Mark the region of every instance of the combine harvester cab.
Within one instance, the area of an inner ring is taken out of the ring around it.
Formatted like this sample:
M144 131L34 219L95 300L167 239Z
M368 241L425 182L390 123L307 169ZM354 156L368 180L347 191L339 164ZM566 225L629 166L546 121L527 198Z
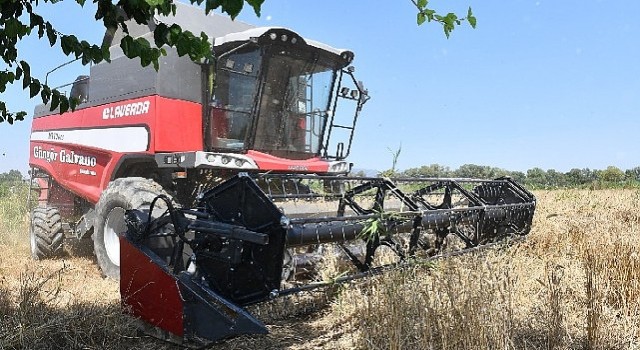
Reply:
M127 233L121 237L122 271L121 288L122 300L134 316L157 328L170 338L199 343L205 343L241 334L266 333L264 325L245 310L246 306L267 301L278 297L348 281L419 262L480 249L509 238L519 238L530 232L535 206L535 196L508 178L489 180L457 179L401 179L280 175L253 176L240 174L203 193L197 206L190 209L175 209L166 196L156 199L168 209L159 219L149 219L148 211L127 211ZM352 265L351 274L324 282L310 276L309 266L339 251ZM157 250L153 240L173 237L172 249ZM381 247L386 247L392 256L391 262L381 263ZM304 269L306 282L295 280L299 268ZM295 279L285 288L283 282L289 277Z

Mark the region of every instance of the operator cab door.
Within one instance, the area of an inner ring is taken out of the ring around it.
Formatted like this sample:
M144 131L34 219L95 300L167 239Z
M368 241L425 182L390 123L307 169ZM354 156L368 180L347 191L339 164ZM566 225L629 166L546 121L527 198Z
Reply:
M249 46L220 57L217 62L215 75L210 74L208 84L213 94L210 98L207 124L207 149L211 150L234 151L243 151L251 146L250 130L255 118L255 106L260 85L260 78L262 62L261 49L255 46ZM213 70L214 66L208 68Z
M265 69L265 74L258 111L258 117L255 131L254 148L259 151L289 159L307 159L319 156L322 148L323 133L327 124L327 117L331 102L331 94L336 74L335 62L314 50L308 50L273 45L268 48L268 65Z

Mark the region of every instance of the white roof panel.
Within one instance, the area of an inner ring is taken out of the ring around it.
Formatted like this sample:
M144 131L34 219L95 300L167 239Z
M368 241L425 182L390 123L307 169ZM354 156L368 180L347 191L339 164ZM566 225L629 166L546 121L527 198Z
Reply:
M249 40L253 37L259 37L271 30L286 30L293 33L297 33L287 28L279 27L258 27L239 32L232 33L219 37L215 38L214 46L218 46L232 42L244 42ZM339 55L345 52L350 52L349 50L343 49L338 49L317 41L303 38L308 45Z

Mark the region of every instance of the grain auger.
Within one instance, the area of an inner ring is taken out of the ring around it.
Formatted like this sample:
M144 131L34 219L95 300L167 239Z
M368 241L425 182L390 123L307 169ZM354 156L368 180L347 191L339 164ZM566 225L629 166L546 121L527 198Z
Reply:
M121 300L131 314L164 333L185 342L205 343L241 334L267 333L266 327L243 307L328 284L315 281L305 285L311 279L309 270L323 254L340 254L355 267L354 273L331 282L343 282L416 260L484 246L509 237L526 235L530 230L535 207L535 198L531 193L509 178L492 180L407 178L397 179L360 177L268 174L258 175L239 174L200 195L196 208L176 208L168 196L159 196L147 210L131 210L126 213L127 231L121 238ZM396 258L392 263L376 265L381 248ZM286 279L297 281L294 287L283 288Z

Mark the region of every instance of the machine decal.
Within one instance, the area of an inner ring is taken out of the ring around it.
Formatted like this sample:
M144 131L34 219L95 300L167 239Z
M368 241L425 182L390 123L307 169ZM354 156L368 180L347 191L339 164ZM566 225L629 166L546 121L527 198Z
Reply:
M140 152L147 151L149 146L149 132L145 126L132 126L130 127L100 128L90 129L60 130L34 131L31 136L32 141L60 142L108 150L116 152Z
M97 163L96 157L85 155L76 154L74 151L68 151L62 148L59 153L60 157L60 161L65 163L72 164L77 164L82 166L95 167Z
M131 116L136 116L149 113L150 101L146 100L146 101L132 103L126 104L110 107L104 108L102 115L102 119L112 119Z
M38 159L42 159L45 160L50 163L57 160L58 156L58 154L54 149L48 150L46 150L39 146L35 146L33 150L33 154L34 158Z
M96 171L82 168L80 168L79 171L80 174L85 175L95 176L97 175Z
M33 154L34 158L39 159L43 159L50 163L53 162L58 162L70 164L77 164L81 166L91 167L95 167L97 164L97 158L93 156L84 155L71 151L64 149L60 149L57 153L53 148L50 150L46 150L39 146L35 146L33 150Z
M307 166L303 165L289 165L288 168L288 170L295 171L309 171L309 169Z

